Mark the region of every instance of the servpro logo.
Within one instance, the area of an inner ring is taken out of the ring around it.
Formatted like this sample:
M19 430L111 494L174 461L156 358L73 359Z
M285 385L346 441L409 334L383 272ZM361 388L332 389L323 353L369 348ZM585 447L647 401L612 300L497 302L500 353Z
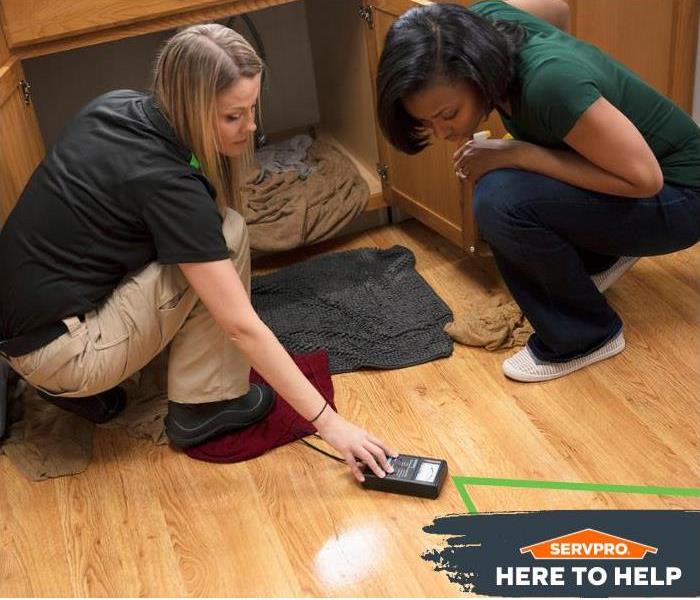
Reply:
M609 560L613 559L634 560L643 559L647 553L656 554L658 549L654 547L592 529L586 529L558 537L520 548L520 554L531 553L532 557L539 560L545 559L592 560Z
M647 566L639 563L649 554L655 555L659 552L657 547L589 528L529 545L520 547L520 555L529 555L537 561L606 561L605 565L587 566L579 563L536 566L496 566L495 586L599 586L626 587L671 586L682 577L682 569L676 566ZM637 564L610 565L610 561L638 561Z

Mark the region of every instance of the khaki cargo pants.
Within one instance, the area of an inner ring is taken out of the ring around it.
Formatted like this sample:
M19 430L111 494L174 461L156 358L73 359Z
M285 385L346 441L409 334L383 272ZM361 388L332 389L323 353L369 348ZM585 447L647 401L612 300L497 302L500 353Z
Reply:
M142 270L126 277L109 298L98 310L87 313L82 321L75 316L64 320L69 331L38 350L9 360L12 368L31 384L53 395L68 397L85 397L112 388L146 365L169 344L168 381L168 399L184 403L196 403L235 398L248 392L250 365L213 319L190 287L178 266L152 263ZM250 254L247 228L243 218L229 208L223 222L223 231L232 261L250 295Z

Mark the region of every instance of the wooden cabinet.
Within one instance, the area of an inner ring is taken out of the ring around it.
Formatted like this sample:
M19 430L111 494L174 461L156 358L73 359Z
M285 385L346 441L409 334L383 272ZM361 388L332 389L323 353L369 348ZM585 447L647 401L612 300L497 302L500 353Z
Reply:
M28 91L25 86L23 71L20 62L14 59L8 59L0 68L0 224L4 221L18 198L26 182L44 155L43 142Z
M104 30L112 30L126 26L171 17L180 22L184 22L190 17L200 20L211 18L204 10L224 11L220 14L233 14L281 4L291 0L111 0L3 0L0 4L0 15L8 44L12 49L63 38L73 37Z
M305 0L321 121L316 127L320 136L332 140L352 159L371 188L370 208L382 206L385 201L398 206L462 248L477 253L482 250L471 209L471 185L462 185L453 173L451 157L457 144L438 141L415 157L396 152L381 135L375 121L374 81L384 37L393 20L406 10L428 0ZM44 151L32 106L24 103L20 82L23 78L19 59L118 39L287 3L291 0L65 0L0 0L0 22L8 37L7 44L0 38L0 193L3 215L8 212ZM574 33L599 45L646 78L689 111L692 97L699 0L571 0ZM497 116L493 115L482 126L499 136L505 132ZM469 5L474 0L460 0L462 4Z
M44 155L43 142L20 62L11 56L2 31L0 29L0 225L4 222L30 176Z
M24 58L72 49L195 23L203 22L288 3L299 0L141 0L137 1L131 0L0 0L0 24L5 32L8 46L16 57Z
M9 58L9 50L2 30L0 27L0 65L4 65Z
M688 112L692 111L694 80L694 71L697 43L700 2L692 0L568 0L572 13L572 30L576 37L592 43L624 64L648 83L667 96Z
M309 37L314 70L320 121L316 126L318 137L331 142L351 158L370 188L370 209L385 205L385 196L377 167L380 162L378 146L379 141L374 116L373 80L369 74L369 61L365 37L366 25L358 13L360 3L355 0L351 1L305 0Z

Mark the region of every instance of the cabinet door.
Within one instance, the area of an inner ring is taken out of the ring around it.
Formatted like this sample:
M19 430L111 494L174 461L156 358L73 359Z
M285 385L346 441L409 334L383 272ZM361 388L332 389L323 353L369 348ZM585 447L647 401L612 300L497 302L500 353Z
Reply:
M21 83L24 77L20 62L11 59L0 68L0 144L0 221L4 222L29 178L44 155L44 146L34 110L31 102L25 100L25 94Z
M380 160L386 168L386 180L384 184L385 199L418 219L457 245L463 246L463 200L460 182L454 173L451 156L458 146L454 143L437 141L417 155L411 156L402 153L391 147L378 130L378 143ZM377 65L387 31L396 17L412 7L427 2L415 0L374 0L372 4L372 28L367 30L372 81L376 81Z
M576 37L592 43L624 64L647 82L687 111L692 112L693 85L700 4L697 0L568 0L572 11L572 29Z
M378 143L380 159L386 170L386 180L384 184L385 199L413 216L455 244L473 253L479 253L486 249L480 240L472 212L472 184L463 184L454 174L452 156L459 144L436 140L419 154L411 156L402 153L393 148L380 133L378 128ZM372 28L368 30L368 42L372 80L376 81L377 67L386 34L392 23L400 14L417 5L428 4L427 0L376 0L372 5ZM482 125L481 129L489 129L495 137L506 133L497 114L493 113Z

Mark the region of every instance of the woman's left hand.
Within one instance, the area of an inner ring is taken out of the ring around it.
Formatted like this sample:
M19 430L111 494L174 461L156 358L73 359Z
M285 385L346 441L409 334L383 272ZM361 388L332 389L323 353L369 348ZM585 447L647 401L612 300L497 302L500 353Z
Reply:
M490 171L501 168L512 168L517 166L516 156L527 143L517 140L509 139L485 139L483 140L469 140L455 152L453 156L455 173L460 179L475 182L482 176Z

